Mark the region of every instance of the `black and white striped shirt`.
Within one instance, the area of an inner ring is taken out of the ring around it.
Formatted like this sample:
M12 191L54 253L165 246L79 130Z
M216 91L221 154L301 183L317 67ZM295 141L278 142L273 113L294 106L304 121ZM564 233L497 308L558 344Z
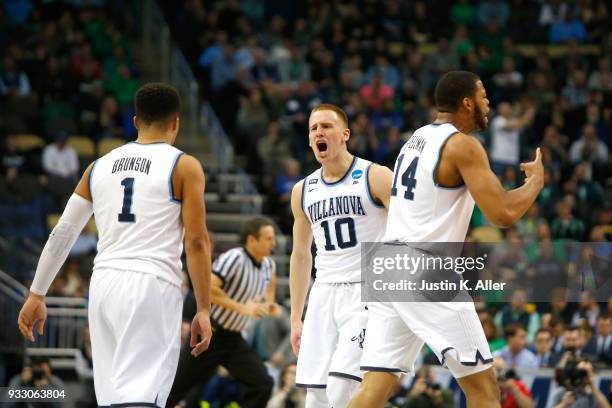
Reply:
M245 303L250 300L263 301L272 277L275 273L276 265L272 257L264 257L261 263L257 263L243 247L238 247L221 254L212 266L212 272L223 281L222 288L230 298L239 303ZM211 319L226 330L239 332L245 329L251 318L213 304L211 310Z

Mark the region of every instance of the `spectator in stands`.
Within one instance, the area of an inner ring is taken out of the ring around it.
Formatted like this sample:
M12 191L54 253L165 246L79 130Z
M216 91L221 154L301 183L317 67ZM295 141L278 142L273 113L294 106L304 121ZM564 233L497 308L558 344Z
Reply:
M483 327L484 332L492 352L496 352L506 346L506 341L499 336L499 332L491 316L487 313L480 315L480 320Z
M527 271L527 277L531 285L531 293L535 301L543 301L547 300L552 288L567 288L566 270L564 266L555 255L555 246L549 237L542 237L537 241L533 241L532 247L537 248L537 252ZM541 224L542 230L547 230L546 224Z
M12 56L8 55L4 57L3 64L3 68L0 74L0 97L6 99L18 97L24 97L29 96L31 91L30 82L25 72L19 69L15 60Z
M589 77L588 84L589 89L602 91L608 93L612 93L612 73L610 69L610 57L604 57L599 60L599 64L598 69L592 72Z
M506 368L537 368L539 365L538 359L533 352L526 348L527 340L527 332L522 324L513 323L506 325L504 331L507 344L504 348L494 354L494 357L503 359Z
M32 161L29 154L25 152L19 151L16 136L10 134L5 136L3 149L0 152L0 168L4 176L8 178L14 179L17 175L31 172L34 170Z
M64 132L59 132L55 137L54 142L45 147L42 154L42 162L43 170L49 175L67 179L76 179L79 171L79 160L76 151L71 147L67 145L68 135Z
M376 55L375 63L371 66L366 75L365 81L369 83L373 83L374 77L376 75L380 75L381 83L393 89L397 89L400 83L400 77L399 72L395 66L389 63L387 56L383 54Z
M575 312L572 318L571 325L580 327L585 324L591 327L595 327L600 311L595 294L588 291L580 291L580 298L578 310Z
M502 372L498 376L498 381L501 392L501 404L503 408L534 408L535 406L532 394L527 386L517 375L515 369L510 369L506 370L499 370Z
M490 156L492 163L492 168L496 174L501 174L503 170L506 166L510 166L517 167L521 157L521 147L520 134L523 129L531 124L536 112L535 106L528 107L522 115L518 116L514 114L512 105L507 102L503 102L498 105L498 114L491 122L491 145Z
M511 302L505 305L495 316L495 322L500 331L505 333L504 328L508 327L508 325L515 323L519 324L526 332L528 340L531 342L540 326L540 318L538 313L534 310L529 310L526 300L527 298L527 292L523 289L517 289L512 293Z
M223 53L217 57L212 61L210 70L211 82L210 82L213 92L218 93L228 84L234 80L238 68L234 60L234 46L230 44L226 44L222 46Z
M406 397L405 408L420 408L429 407L450 408L454 406L454 398L452 392L447 389L442 389L441 385L436 382L431 368L427 366L422 366L417 372L411 389Z
M551 357L551 364L557 367L562 367L570 360L578 358L583 358L591 361L595 361L595 356L591 355L584 350L586 345L586 339L584 334L581 329L575 326L569 326L564 330L562 340L562 348L560 352L555 352Z
M585 347L585 353L596 356L596 362L599 362L608 367L612 367L612 316L605 312L597 316L596 334L591 338Z
M607 162L609 153L608 148L604 143L597 138L596 128L592 124L588 124L583 127L581 138L572 143L570 150L570 160L574 165L582 161L597 165L602 165Z
M99 112L97 125L94 131L95 138L98 140L105 138L124 138L125 136L123 128L122 117L116 98L111 95L107 95L103 100Z
M567 137L560 134L557 128L553 125L549 125L545 129L541 147L547 149L550 153L554 164L558 167L568 162L569 156L565 146L567 142Z
M304 407L306 394L304 388L297 388L295 385L296 363L288 363L281 373L279 387L268 403L266 408Z
M605 396L598 388L594 381L593 365L587 361L575 361L562 370L564 380L553 394L552 399L553 408L610 408L610 404L607 400ZM584 370L586 373L586 379L576 376L577 370Z
M505 57L503 60L503 70L493 76L493 83L495 86L494 98L494 102L501 101L513 102L518 99L524 80L523 76L517 69L516 71L514 60L510 57Z
M510 14L510 7L505 1L501 0L485 0L480 3L478 11L479 18L480 22L483 26L493 23L503 27L505 24Z
M545 167L544 176L544 186L539 195L537 202L541 209L544 217L549 219L553 217L556 210L555 206L560 196L560 191L555 174L550 167Z
M108 83L108 88L113 94L121 107L126 107L131 105L133 98L133 96L140 87L142 85L140 80L135 77L129 67L122 63L118 68L117 73L112 77L110 79Z
M278 160L273 160L276 158L288 157L290 154L290 148L285 134L281 134L280 126L277 121L271 121L268 125L267 131L264 137L260 138L257 144L257 152L263 176L268 180L266 184L271 183L274 178L284 170L283 164Z
M559 43L566 42L570 40L575 40L583 43L587 38L587 32L585 26L581 20L566 13L565 19L561 19L552 23L549 30L549 39L551 43Z
M554 368L552 359L551 361L553 340L552 333L549 329L541 328L536 334L535 340L532 348L531 349L535 354L538 360L538 367L543 368Z
M587 77L584 71L580 69L576 69L569 77L566 85L562 90L561 95L568 103L570 109L578 109L582 108L586 105L589 91L587 85Z
M581 241L585 236L586 231L584 223L581 219L575 217L572 212L573 205L569 199L565 198L557 203L557 217L552 221L551 226L552 237L556 239L566 239L576 241Z
M381 73L377 72L372 77L371 83L364 83L360 89L360 95L367 107L373 111L377 111L381 109L386 100L392 100L394 96L394 89L383 83Z
M543 222L545 222L544 218L540 215L540 209L537 203L534 203L529 209L525 215L520 219L516 225L520 236L526 244L530 244L534 242L537 238L537 230L539 225Z
M242 150L246 152L252 151L258 140L264 135L269 122L269 115L268 110L262 99L262 92L258 89L252 89L248 98L241 98L241 106L237 116L237 120L238 130L242 137L242 141L238 147Z
M275 183L276 198L282 203L289 203L291 196L291 192L294 185L303 178L300 163L294 159L286 159L285 164L285 170L284 174L278 176Z

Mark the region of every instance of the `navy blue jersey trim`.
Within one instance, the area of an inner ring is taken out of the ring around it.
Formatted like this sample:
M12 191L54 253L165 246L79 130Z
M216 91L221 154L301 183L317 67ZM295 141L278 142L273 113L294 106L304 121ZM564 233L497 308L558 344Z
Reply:
M369 176L369 171L373 163L370 163L366 169L366 188L368 196L370 200L373 205L379 208L384 208L384 204L380 203L377 203L374 199L371 193L370 187Z
M380 372L399 373L406 372L406 371L399 368L376 367L374 366L360 366L360 370L363 371Z
M97 161L96 159L93 163L91 170L88 177L88 187L90 195L92 198L93 199L92 189L91 186L92 177Z
M456 186L444 186L436 182L436 175L438 167L439 167L442 150L450 138L451 137L461 132L457 131L453 131L453 132L446 136L444 140L439 149L434 168L432 174L432 179L435 186L442 189L454 190L465 187L464 182Z
M173 174L177 163L179 158L183 155L183 152L179 152L175 157L172 164L168 180L169 192L170 198L169 196L170 201L181 205L182 201L175 198L174 196L174 192L172 180Z
M342 182L352 170L357 160L357 156L353 156L353 160L352 160L351 164L345 174L338 180L334 182L326 182L323 176L323 168L321 168L320 177L321 181L326 185L330 186L335 185Z
M325 384L306 384L296 383L296 387L303 388L313 388L320 389L324 389L328 386Z
M339 372L330 372L329 371L328 376L332 376L337 377L344 378L352 380L359 382L362 382L362 378L360 378L360 377L348 374Z

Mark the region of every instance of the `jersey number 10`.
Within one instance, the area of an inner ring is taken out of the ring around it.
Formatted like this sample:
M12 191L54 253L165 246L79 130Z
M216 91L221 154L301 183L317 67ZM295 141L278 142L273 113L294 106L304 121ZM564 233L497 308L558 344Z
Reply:
M349 217L344 218L335 219L334 225L336 241L339 248L342 249L353 247L357 245L357 239L355 229L355 224L353 219ZM325 251L331 251L336 250L336 246L332 244L329 222L328 220L321 222L321 225L324 230L325 240ZM347 225L348 229L348 241L344 238L342 229L343 225Z

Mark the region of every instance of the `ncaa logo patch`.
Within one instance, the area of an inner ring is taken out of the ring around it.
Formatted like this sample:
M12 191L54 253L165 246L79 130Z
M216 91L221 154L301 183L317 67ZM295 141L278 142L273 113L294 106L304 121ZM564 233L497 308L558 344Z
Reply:
M363 171L361 170L355 170L351 173L351 177L356 180L362 177L363 173Z

